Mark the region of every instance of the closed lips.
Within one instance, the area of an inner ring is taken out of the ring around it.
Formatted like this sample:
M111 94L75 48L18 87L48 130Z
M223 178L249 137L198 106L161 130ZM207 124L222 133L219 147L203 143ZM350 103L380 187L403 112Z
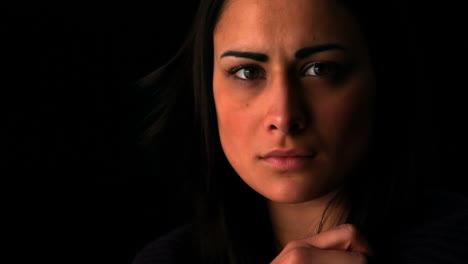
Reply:
M298 157L311 158L315 156L315 152L305 151L301 150L297 150L293 149L294 150L275 150L268 153L260 157L264 159L275 157Z

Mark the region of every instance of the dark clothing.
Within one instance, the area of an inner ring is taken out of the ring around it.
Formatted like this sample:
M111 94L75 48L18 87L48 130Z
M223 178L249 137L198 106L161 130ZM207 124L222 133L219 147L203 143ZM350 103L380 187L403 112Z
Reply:
M176 229L157 239L144 248L137 256L133 262L133 264L158 264L189 263L193 263L192 256L188 256L190 251L191 231L191 225L186 225Z
M426 204L421 204L422 208L419 208L417 215L410 216L402 215L402 223L407 221L413 223L410 228L395 230L394 236L390 238L392 252L387 252L386 256L376 256L371 263L389 263L408 264L412 263L431 264L468 264L468 198L461 194L444 192L432 195L425 200ZM194 259L194 253L190 242L192 225L187 225L174 230L152 242L140 252L132 264L166 264L189 263L198 263L198 259Z

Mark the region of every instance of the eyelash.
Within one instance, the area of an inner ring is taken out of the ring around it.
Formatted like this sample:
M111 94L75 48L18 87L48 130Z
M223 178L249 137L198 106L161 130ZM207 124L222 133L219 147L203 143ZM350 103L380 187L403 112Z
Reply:
M229 70L228 73L230 76L236 79L243 81L252 81L252 79L243 79L236 76L236 73L243 69L254 69L258 70L263 71L262 75L264 76L265 75L263 69L257 65L253 64L243 64L234 67Z
M343 66L335 62L323 61L319 61L321 62L316 62L308 64L305 68L304 70L301 70L301 74L305 76L315 77L320 78L336 78L341 75L343 71ZM238 80L245 81L253 81L259 79L259 78L249 79L240 78L235 75L241 70L246 69L252 69L259 70L261 71L260 76L260 78L266 78L265 77L265 73L263 69L259 66L254 64L242 64L244 65L239 65L230 69L228 72L229 76L230 76ZM334 73L321 76L317 75L305 75L306 72L314 66L318 66L316 65L321 65L332 66L335 71Z
M304 68L306 69L302 71L302 74L305 75L305 72L312 68L312 66L318 65L322 65L331 66L333 71L331 74L326 74L321 76L313 75L306 75L309 76L323 78L338 78L344 71L344 70L343 66L338 63L334 62L327 61L323 61L321 62L316 62L309 64Z

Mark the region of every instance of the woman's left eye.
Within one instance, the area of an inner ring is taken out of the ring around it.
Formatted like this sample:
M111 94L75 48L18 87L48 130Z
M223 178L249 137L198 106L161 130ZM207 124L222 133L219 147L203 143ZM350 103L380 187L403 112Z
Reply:
M309 76L322 77L333 76L338 75L340 68L338 64L333 62L315 62L317 63L310 64L306 69L303 74Z

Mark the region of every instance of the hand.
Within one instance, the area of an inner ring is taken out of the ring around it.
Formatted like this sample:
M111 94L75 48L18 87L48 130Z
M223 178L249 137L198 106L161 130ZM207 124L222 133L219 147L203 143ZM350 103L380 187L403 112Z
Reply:
M324 232L312 236L308 238L289 242L275 259L270 264L307 264L311 263L316 264L320 264L324 263L331 264L363 264L367 263L367 256L372 255L370 248L366 240L359 234L354 226L350 224L342 224Z

